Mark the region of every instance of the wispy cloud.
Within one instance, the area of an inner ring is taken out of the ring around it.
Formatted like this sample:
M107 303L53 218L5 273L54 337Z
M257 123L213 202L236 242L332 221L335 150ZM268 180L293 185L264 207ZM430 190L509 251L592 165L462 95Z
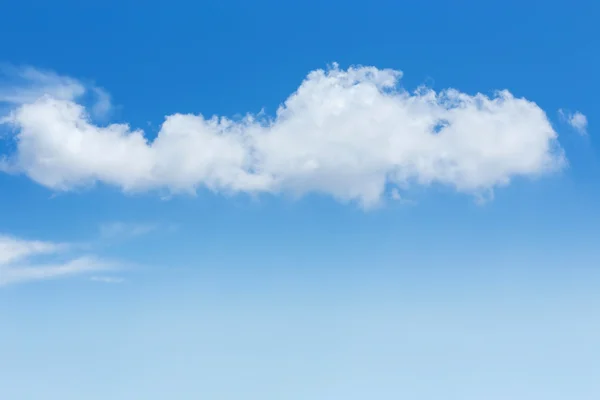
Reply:
M145 235L154 231L158 228L158 224L146 223L137 223L115 222L111 222L100 225L100 233L101 237L106 239L125 238L130 238Z
M405 205L414 205L417 203L413 200L410 200L405 198L401 195L399 190L396 188L392 189L392 190L390 194L390 198L394 201L401 203Z
M90 104L91 114L96 117L105 117L112 108L111 97L103 88L69 77L60 75L52 71L38 69L30 66L23 66L19 67L5 64L0 64L0 103L6 103L15 106L19 106L32 103L42 98L51 98L66 101L79 101L83 99Z
M30 281L51 279L100 271L115 268L114 264L91 257L81 257L63 263L57 264L21 265L16 265L0 266L0 286L5 285Z
M0 68L0 102L15 104L19 105L33 102L44 96L50 96L57 99L64 100L74 100L81 96L86 92L86 88L82 83L75 79L69 77L61 76L51 71L46 71L30 67L17 67L9 65L2 65Z
M93 256L75 256L69 252L76 247L68 244L22 239L7 235L0 235L0 286L29 281L50 279L116 268L117 265ZM36 259L40 257L44 258L43 262Z
M582 113L578 111L572 112L561 109L559 111L560 116L574 129L579 133L583 135L587 134L587 130L588 122L587 117Z
M90 279L91 281L109 284L119 284L124 282L125 280L124 279L120 277L106 276L92 276Z
M95 86L92 90L96 97L96 101L92 107L92 112L96 117L101 118L108 116L111 111L113 107L110 94L103 89Z
M0 266L8 264L32 257L33 256L44 254L53 254L61 252L68 248L67 244L49 242L33 240L30 241L17 238L12 236L0 234Z

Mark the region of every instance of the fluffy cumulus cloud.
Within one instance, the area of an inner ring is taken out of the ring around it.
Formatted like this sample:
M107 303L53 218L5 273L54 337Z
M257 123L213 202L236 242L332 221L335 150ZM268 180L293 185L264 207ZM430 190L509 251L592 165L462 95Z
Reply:
M90 116L93 109L77 102L77 96L59 96L56 89L18 104L4 120L13 130L17 149L4 160L5 168L25 174L33 180L51 189L64 191L100 182L118 187L127 192L165 190L173 193L193 192L202 187L225 193L282 193L297 196L313 192L330 195L342 201L355 201L366 207L376 206L386 196L394 197L412 185L441 184L464 193L480 195L507 184L515 177L535 177L559 170L567 164L555 133L544 111L531 101L515 97L505 89L490 96L479 94L470 95L453 89L436 92L425 87L410 93L399 86L401 71L371 67L339 68L336 64L330 69L311 71L295 92L289 96L272 117L256 114L236 120L225 117L182 114L167 115L156 137L151 139L141 131L124 124L97 125Z
M111 269L113 265L97 258L87 256L62 258L57 256L70 252L72 246L66 244L22 239L7 235L0 234L0 286L28 281L48 279ZM38 261L38 257L43 257L46 261Z

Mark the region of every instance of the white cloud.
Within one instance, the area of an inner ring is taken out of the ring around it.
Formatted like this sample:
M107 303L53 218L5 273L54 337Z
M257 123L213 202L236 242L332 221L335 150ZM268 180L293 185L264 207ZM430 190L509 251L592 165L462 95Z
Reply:
M90 279L91 281L110 284L116 284L123 283L124 279L119 277L105 276L92 276Z
M413 200L407 199L402 196L397 188L393 188L390 193L390 199L396 202L398 202L405 205L414 205L417 203Z
M29 241L20 239L10 236L0 234L0 265L16 262L36 255L45 254L51 254L60 252L66 249L68 245L41 241Z
M567 121L567 123L579 133L583 135L587 134L587 127L588 123L587 118L585 115L578 111L574 113L560 109L559 112L562 117Z
M393 188L391 193L390 196L393 200L398 201L402 200L402 197L398 189L397 188Z
M136 223L114 222L106 223L100 226L100 235L104 238L131 237L135 237L144 235L152 232L157 229L157 225L148 223Z
M78 257L60 261L56 259L57 255L68 251L73 247L66 244L38 241L32 241L21 239L6 235L0 235L0 286L34 280L47 279L108 269L115 265L94 257ZM31 259L39 256L52 257L52 261L42 263L30 261Z
M51 71L42 70L31 67L18 67L7 65L0 65L0 102L18 106L32 103L45 96L64 101L71 101L82 100L85 95L89 95L90 99L86 99L91 105L91 115L98 117L102 117L108 114L112 108L110 95L103 89L91 84L86 84L74 78L59 75Z
M193 192L200 187L223 193L284 193L302 195L311 192L328 194L342 201L357 201L365 207L376 206L390 187L404 189L412 185L442 184L476 196L488 194L496 187L506 185L515 177L534 177L559 170L566 165L566 159L545 113L533 102L512 96L508 91L500 91L490 98L482 94L470 95L451 89L437 93L425 87L411 94L399 88L400 71L370 67L359 67L343 70L335 66L330 69L313 71L278 110L276 116L248 115L240 121L219 117L206 118L201 115L177 114L167 116L156 138L152 141L140 130L134 130L125 124L99 126L90 121L85 107L75 101L48 94L15 108L6 121L15 127L18 148L8 161L10 167L25 174L38 183L55 190L68 190L101 182L119 187L126 192L165 189L173 193Z
M29 281L50 279L87 273L113 268L113 265L98 259L87 257L83 257L57 264L28 265L12 266L0 266L0 286L5 285Z
M102 88L94 87L93 92L96 96L96 101L92 108L92 114L97 117L102 118L106 117L110 112L112 108L111 98L109 94Z
M3 65L0 69L0 102L16 104L27 104L35 101L44 95L48 95L60 100L73 100L81 96L86 92L86 88L82 83L75 79L62 76L50 71L45 71L29 67L20 68Z

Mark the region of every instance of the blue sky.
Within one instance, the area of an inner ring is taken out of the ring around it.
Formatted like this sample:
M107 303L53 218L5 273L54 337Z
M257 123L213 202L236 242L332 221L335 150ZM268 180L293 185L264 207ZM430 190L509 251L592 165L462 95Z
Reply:
M591 1L561 2L339 2L212 1L174 2L4 2L0 8L0 270L0 398L12 400L48 399L455 399L597 399L600 395L599 239L600 197L597 132L600 34L597 27L598 5Z

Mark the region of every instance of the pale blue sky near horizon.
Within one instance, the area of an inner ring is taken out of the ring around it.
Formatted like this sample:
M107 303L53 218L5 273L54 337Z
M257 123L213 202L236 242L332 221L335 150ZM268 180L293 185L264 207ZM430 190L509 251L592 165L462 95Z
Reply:
M600 54L599 5L589 0L508 2L347 2L205 1L138 2L12 1L0 1L0 319L0 400L148 399L321 399L592 400L600 397L600 250L600 195L597 133ZM434 101L417 89L423 85L441 94ZM229 118L228 122L206 122L213 115ZM507 89L514 97L495 93Z

